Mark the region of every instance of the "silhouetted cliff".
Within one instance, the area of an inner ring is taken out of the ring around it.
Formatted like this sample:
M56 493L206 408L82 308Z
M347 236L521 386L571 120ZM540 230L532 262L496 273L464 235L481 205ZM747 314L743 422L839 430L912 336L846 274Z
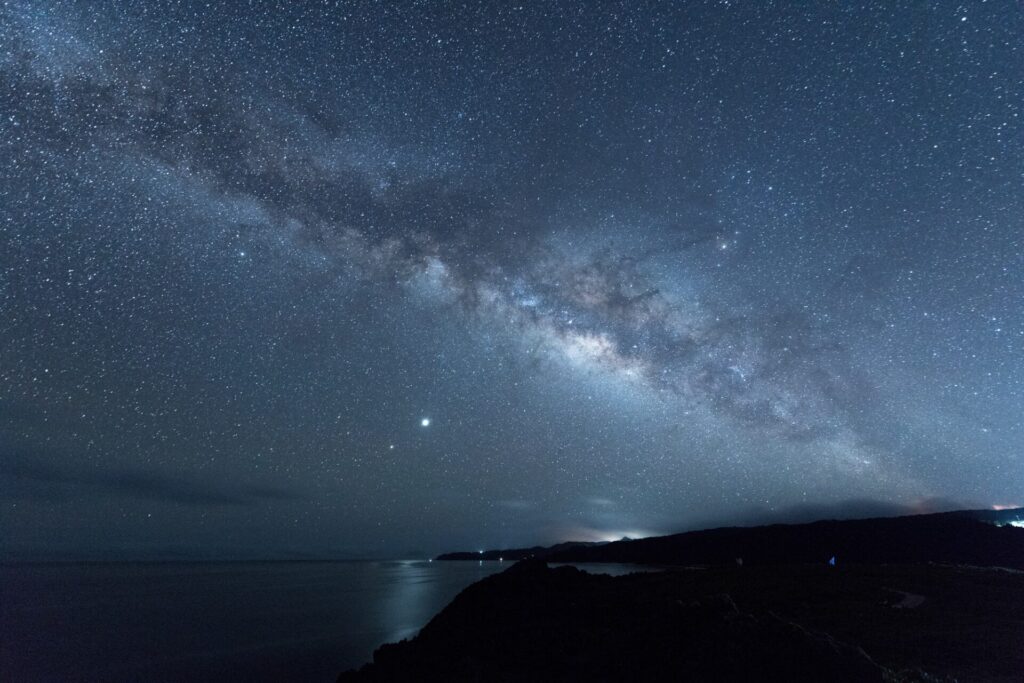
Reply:
M674 681L678 680L751 681L1017 681L1024 666L1024 625L1018 617L1024 606L1024 575L1015 572L933 565L896 565L884 567L774 566L680 570L613 577L588 574L571 567L548 568L542 561L523 561L466 589L412 640L380 647L372 663L338 678L347 683L394 681Z

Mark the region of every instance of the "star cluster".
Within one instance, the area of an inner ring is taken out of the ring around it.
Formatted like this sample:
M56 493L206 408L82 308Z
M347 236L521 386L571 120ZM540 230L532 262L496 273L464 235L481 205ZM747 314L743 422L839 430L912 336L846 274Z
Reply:
M10 556L365 556L666 532L703 524L965 505L1013 504L1024 489L1024 80L1024 11L1011 0L976 3L573 3L447 5L434 3L5 3L0 11L0 525Z

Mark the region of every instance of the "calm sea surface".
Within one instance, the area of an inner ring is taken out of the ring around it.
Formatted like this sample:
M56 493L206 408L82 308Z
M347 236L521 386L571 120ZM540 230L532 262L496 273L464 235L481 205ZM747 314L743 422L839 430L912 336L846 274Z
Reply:
M188 681L245 679L251 681L333 681L339 672L368 662L377 646L412 636L467 585L510 566L507 562L385 562L152 563L0 565L0 681ZM637 570L634 566L578 565L589 571L618 574Z

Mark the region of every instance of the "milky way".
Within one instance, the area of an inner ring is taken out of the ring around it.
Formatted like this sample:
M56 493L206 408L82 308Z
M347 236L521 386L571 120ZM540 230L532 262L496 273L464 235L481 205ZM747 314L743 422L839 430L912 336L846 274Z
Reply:
M871 3L813 8L756 3L480 5L455 11L440 4L239 5L10 3L0 10L0 445L4 549L10 556L374 556L671 531L706 524L1018 503L1024 488L1024 116L1024 16L1017 2Z

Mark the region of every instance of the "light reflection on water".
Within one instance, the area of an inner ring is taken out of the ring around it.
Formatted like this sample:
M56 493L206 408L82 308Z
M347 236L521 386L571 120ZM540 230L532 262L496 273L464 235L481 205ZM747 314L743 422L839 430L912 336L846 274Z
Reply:
M412 637L439 611L437 594L444 591L446 580L453 574L466 579L465 586L505 568L497 563L457 563L464 566L446 566L452 563L434 563L422 561L403 561L383 564L380 568L381 579L386 585L379 610L382 630L386 632L385 642L393 642Z
M411 637L470 583L512 566L513 562L451 562L397 561L383 562L168 563L0 565L0 676L3 680L62 681L129 680L189 681L246 679L255 681L286 680L333 681L340 671L366 663L378 645ZM583 567L588 571L620 574L638 570L633 566L595 565Z

